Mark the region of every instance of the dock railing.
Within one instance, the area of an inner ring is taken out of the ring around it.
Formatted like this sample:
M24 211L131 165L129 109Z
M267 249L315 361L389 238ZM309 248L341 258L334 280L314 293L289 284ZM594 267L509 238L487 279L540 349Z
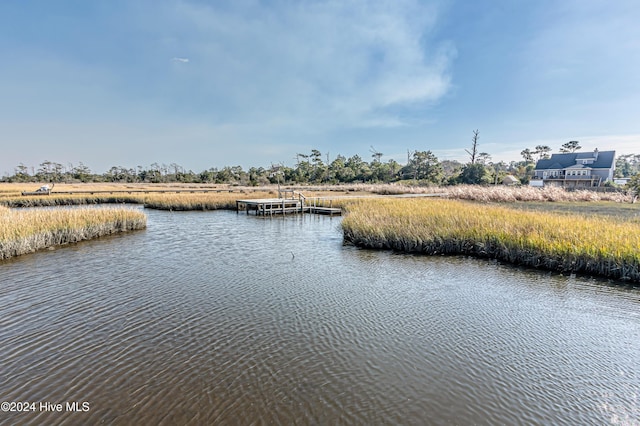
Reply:
M248 215L250 210L256 212L256 215L262 216L278 214L286 215L288 213L313 213L335 215L341 214L341 209L332 207L332 200L320 196L308 197L300 192L292 190L285 190L280 193L281 197L277 199L258 199L236 200L236 211L244 210Z
M300 211L303 212L304 212L306 203L306 198L303 193L299 192L298 191L298 196L300 203Z

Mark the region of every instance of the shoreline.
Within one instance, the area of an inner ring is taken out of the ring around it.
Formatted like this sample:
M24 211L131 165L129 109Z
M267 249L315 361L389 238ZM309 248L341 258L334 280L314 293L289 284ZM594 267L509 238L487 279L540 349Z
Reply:
M625 282L640 283L640 222L621 220L617 221L574 214L556 215L549 213L519 211L501 206L481 205L451 200L440 200L429 205L407 202L400 204L391 202L377 208L363 203L350 205L342 224L344 240L360 248L393 250L400 252L430 255L468 255L480 258L494 259L516 265L557 272L595 275Z
M105 210L86 209L59 211L16 211L6 208L0 208L0 219L2 219L0 230L0 261L9 259L42 250L97 238L104 236L137 230L146 229L146 215L141 212L123 208L103 209Z

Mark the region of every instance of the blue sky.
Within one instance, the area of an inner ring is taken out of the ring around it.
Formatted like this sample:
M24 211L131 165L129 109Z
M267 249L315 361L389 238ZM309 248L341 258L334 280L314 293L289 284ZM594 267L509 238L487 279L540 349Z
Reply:
M7 0L0 3L0 175L11 174L18 163L36 167L45 160L76 165L81 161L97 173L114 166L133 167L175 163L197 172L211 167L295 165L295 155L317 149L330 158L357 154L370 161L372 145L384 158L405 162L407 150L432 150L439 158L466 161L474 128L480 130L479 149L492 155L493 160L520 160L520 151L543 143L557 151L562 143L577 139L585 149L615 150L619 153L640 153L640 2L636 0L493 0L477 1L433 0L320 1L250 0L218 1L194 0L126 0L92 1Z

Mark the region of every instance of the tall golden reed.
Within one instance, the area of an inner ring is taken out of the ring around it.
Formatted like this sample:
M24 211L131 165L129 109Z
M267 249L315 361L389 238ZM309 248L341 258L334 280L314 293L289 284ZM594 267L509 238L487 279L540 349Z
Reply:
M172 210L201 210L234 209L236 199L277 197L277 187L227 187L221 188L215 185L175 184L116 184L98 183L76 184L57 184L52 195L40 196L21 196L19 189L28 189L25 185L0 183L0 205L16 207L99 204L107 203L114 204L130 203L143 204L149 208ZM326 185L287 187L283 189L294 190L308 197L324 197L337 203L342 198L372 195L429 194L437 193L447 198L492 202L537 201L535 202L613 201L619 203L627 203L631 201L630 194L623 192L598 192L586 190L569 191L556 187L535 188L526 186L519 187L464 185L441 187L425 187L396 184L354 184L352 185ZM146 193L141 191L168 191L164 193ZM35 185L31 184L28 188L33 190ZM221 192L197 192L205 190Z
M605 216L586 216L574 214L558 214L517 210L502 206L488 205L455 200L413 199L363 200L346 205L347 214L342 223L344 239L362 247L391 249L408 252L420 252L428 254L465 254L499 259L516 264L566 272L578 272L640 282L640 224L634 221Z
M5 259L53 246L76 242L115 233L146 228L146 216L141 212L126 208L93 209L89 208L52 210L17 210L0 207L0 259Z
M181 210L205 210L236 209L236 200L241 199L272 198L278 195L274 192L255 192L241 193L237 192L235 193L183 193L161 194L149 194L142 199L145 208L180 211Z

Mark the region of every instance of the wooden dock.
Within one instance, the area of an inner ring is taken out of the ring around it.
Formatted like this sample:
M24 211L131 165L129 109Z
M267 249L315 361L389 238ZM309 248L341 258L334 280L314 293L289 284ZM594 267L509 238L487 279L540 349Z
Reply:
M248 214L253 211L258 216L265 216L295 214L308 213L334 215L341 215L341 209L332 207L331 202L329 206L322 205L318 205L318 200L313 200L313 203L307 203L307 199L303 197L297 198L280 198L256 199L236 200L236 208L237 212L244 211Z

